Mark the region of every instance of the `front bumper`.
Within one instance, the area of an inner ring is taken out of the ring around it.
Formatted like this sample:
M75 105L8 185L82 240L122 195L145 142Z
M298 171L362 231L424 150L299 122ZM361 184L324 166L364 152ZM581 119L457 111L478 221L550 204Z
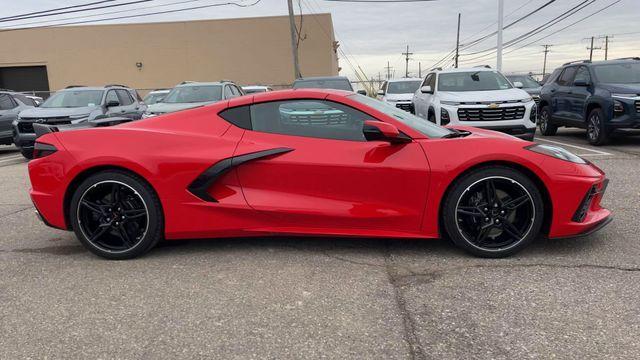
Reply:
M441 108L448 112L450 120L448 125L457 125L468 126L503 132L514 136L528 140L532 140L536 129L535 114L533 114L534 120L531 119L533 109L536 106L534 101L530 101L526 103L514 103L500 104L497 109L506 108L517 106L523 106L525 110L521 118L504 120L493 120L465 121L461 120L458 115L458 110L461 109L481 110L488 109L488 105L449 105L441 104ZM440 123L441 110L436 112L438 119L438 123Z

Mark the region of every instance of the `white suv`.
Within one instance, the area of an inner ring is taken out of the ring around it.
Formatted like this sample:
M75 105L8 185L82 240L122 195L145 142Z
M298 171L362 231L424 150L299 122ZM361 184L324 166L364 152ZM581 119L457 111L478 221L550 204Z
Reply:
M377 93L377 98L394 106L409 112L413 114L413 96L416 90L418 90L422 82L422 78L404 78L400 79L391 79L383 83L380 89Z
M414 93L413 100L415 114L439 125L453 124L471 126L504 132L526 140L533 140L536 127L537 109L534 101L525 91L517 88L500 72L484 67L475 68L438 70L428 73L418 90Z

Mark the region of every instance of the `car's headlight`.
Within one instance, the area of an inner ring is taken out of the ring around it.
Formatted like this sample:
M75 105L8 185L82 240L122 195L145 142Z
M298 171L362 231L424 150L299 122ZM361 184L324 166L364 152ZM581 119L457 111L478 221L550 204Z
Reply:
M529 101L533 101L533 99L530 95L529 97L523 98L521 101L521 102L526 103L531 102Z
M616 93L612 94L612 97L625 98L634 98L639 96L638 94L630 93Z
M525 147L528 150L545 155L547 155L561 160L568 161L574 163L581 164L585 164L587 163L584 159L563 148L555 146L543 144L536 144Z

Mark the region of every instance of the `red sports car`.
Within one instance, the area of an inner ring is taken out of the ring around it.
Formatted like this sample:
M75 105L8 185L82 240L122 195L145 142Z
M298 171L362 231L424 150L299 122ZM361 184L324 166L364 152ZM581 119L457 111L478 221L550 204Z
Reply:
M516 253L540 235L556 238L578 236L596 231L610 221L610 212L599 205L607 182L601 169L561 148L531 143L497 132L471 128L443 128L371 98L349 92L330 90L288 90L246 96L204 107L114 126L68 131L54 128L37 140L29 170L32 199L42 220L50 226L74 231L83 245L96 254L111 259L131 258L144 254L161 240L278 235L381 237L428 239L446 236L462 249L479 256L500 257Z

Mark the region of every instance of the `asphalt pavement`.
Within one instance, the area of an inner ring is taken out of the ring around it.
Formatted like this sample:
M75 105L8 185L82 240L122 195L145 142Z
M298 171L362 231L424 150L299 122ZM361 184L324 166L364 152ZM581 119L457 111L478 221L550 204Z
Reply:
M495 260L472 258L443 241L306 238L295 237L180 241L154 250L142 258L130 261L105 261L85 251L71 233L50 229L36 219L26 191L29 187L26 163L12 147L0 148L0 359L43 358L240 359L453 359L600 358L640 359L640 186L640 136L616 139L614 144L596 148L587 144L583 130L559 130L558 136L539 138L540 142L554 143L584 156L605 170L611 181L603 204L614 212L615 221L601 231L585 238L566 240L540 240L512 258Z

